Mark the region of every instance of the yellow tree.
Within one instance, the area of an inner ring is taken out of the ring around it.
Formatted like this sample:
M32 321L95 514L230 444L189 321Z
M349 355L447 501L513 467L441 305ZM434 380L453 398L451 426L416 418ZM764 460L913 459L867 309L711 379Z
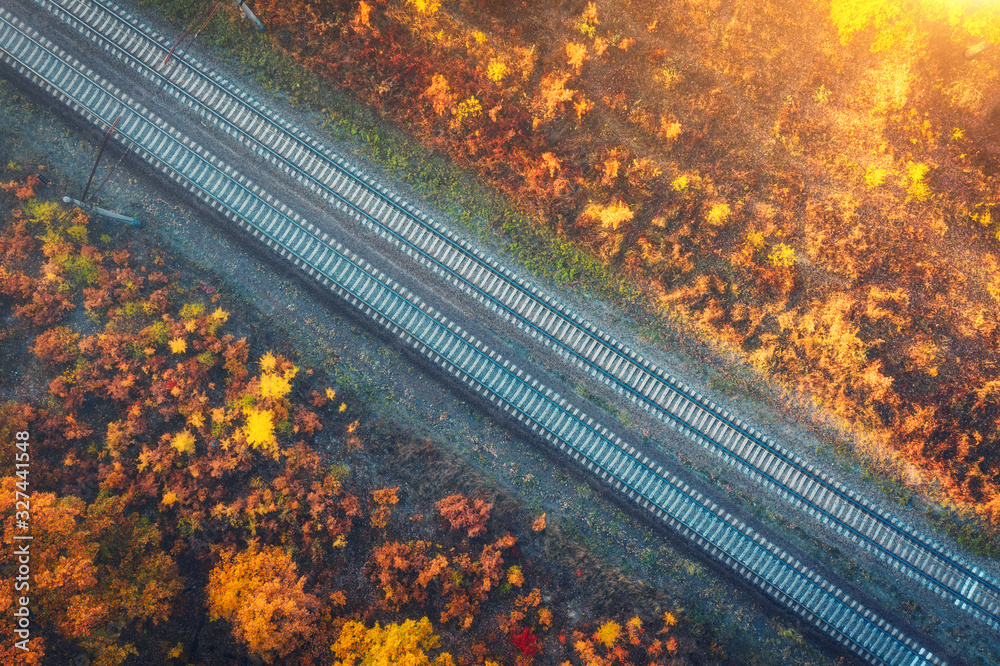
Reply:
M331 648L338 660L335 664L339 666L393 666L397 665L414 666L453 666L453 660L449 653L445 652L432 659L428 652L439 647L439 637L433 633L433 627L428 618L424 617L419 621L407 620L401 624L392 623L383 628L378 622L370 630L360 622L352 621L345 624L337 641Z

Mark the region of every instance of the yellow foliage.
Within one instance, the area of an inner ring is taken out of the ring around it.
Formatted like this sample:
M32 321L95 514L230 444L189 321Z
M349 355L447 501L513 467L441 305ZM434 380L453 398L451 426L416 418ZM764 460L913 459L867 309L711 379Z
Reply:
M87 241L87 227L80 225L73 225L66 229L67 235L73 240L80 244L85 244Z
M689 186L690 182L688 175L682 174L675 178L672 183L672 187L674 190L679 192L685 190Z
M204 418L201 412L195 412L188 416L187 421L188 424L196 428L200 428L204 426Z
M613 621L609 621L601 625L601 626L594 635L594 639L602 643L606 648L611 649L617 642L621 634L621 626L617 623Z
M341 403L341 404L338 409L338 412L342 413L346 411L347 407L346 403Z
M272 352L269 351L261 357L259 362L259 366L262 372L273 372L276 366L277 360Z
M59 204L55 202L46 202L42 203L37 201L29 202L25 208L31 221L44 224L48 227L53 223L60 212L61 208Z
M669 611L664 613L663 620L665 629L669 629L677 624L677 619L675 615Z
M281 398L287 395L291 390L291 386L287 372L283 375L279 375L275 373L265 373L260 376L260 396L263 398Z
M203 303L197 302L190 302L183 305L179 313L180 317L184 320L192 320L199 317L203 314L205 307Z
M829 100L831 93L825 86L823 83L814 95L813 94L813 99L820 105L825 105Z
M428 618L417 621L409 619L401 624L393 623L382 627L377 621L372 629L368 629L361 622L353 621L345 623L338 639L331 649L337 657L336 666L388 666L399 664L410 666L444 666L453 662L449 653L442 653L432 661L427 651L440 647L439 637L433 633L433 628Z
M878 33L888 33L873 44L872 51L883 50L891 45L892 29L903 16L904 6L902 0L833 0L830 5L830 16L838 31L842 44L848 44L857 33L873 28Z
M746 238L746 244L751 251L756 251L762 249L765 244L764 233L757 231L748 231Z
M866 170L865 176L865 180L868 187L873 189L883 184L888 174L885 170L870 165Z
M454 110L454 114L457 122L460 123L467 117L477 117L481 115L482 111L482 106L478 99L473 95L458 104Z
M919 201L924 201L930 196L930 189L924 181L925 176L929 171L929 167L923 163L915 163L911 161L907 163L907 171L910 184L907 192L915 199Z
M713 226L723 226L729 221L731 214L730 206L724 202L720 202L712 205L706 217L706 221Z
M180 453L194 454L195 450L195 439L193 434L186 430L174 435L171 439L171 446Z
M187 344L185 339L179 337L169 340L169 348L172 353L176 354L180 354L185 352L187 348Z
M244 435L248 443L255 448L262 448L267 449L275 443L273 419L271 411L265 410L247 409L245 411L247 419L244 429Z
M336 393L333 389L328 387L325 391L325 394L328 400L334 400L336 397Z
M487 68L487 77L496 83L500 83L508 72L508 68L505 63L497 59L492 59Z
M172 491L167 491L163 496L161 503L167 506L170 506L178 500L177 495Z
M794 265L796 260L794 250L783 242L774 246L768 256L768 260L773 266L786 268Z
M521 587L525 581L521 568L515 565L510 567L508 571L507 582L516 587Z
M410 0L411 4L421 13L431 15L437 12L440 7L440 0Z
M682 132L682 128L681 124L675 121L672 121L665 117L661 117L661 132L664 137L669 140L672 141L676 140Z
M586 98L583 98L574 104L574 108L577 114L577 118L580 119L593 109L594 103Z
M580 221L592 223L597 222L605 229L609 229L615 231L620 227L622 223L627 222L633 219L634 215L633 211L623 201L617 200L603 206L591 203L584 210L580 216Z
M923 163L915 163L911 161L907 163L907 170L909 178L912 183L922 182L929 170L929 167Z
M219 307L209 315L209 323L208 327L210 333L214 334L217 329L228 320L229 316L228 312Z

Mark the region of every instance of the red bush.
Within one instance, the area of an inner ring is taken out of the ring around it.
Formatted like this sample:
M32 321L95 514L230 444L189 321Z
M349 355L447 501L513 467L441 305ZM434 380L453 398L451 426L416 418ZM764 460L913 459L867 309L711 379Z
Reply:
M533 656L538 654L537 642L538 636L532 633L529 627L523 627L520 632L511 632L510 639L513 645L525 656Z

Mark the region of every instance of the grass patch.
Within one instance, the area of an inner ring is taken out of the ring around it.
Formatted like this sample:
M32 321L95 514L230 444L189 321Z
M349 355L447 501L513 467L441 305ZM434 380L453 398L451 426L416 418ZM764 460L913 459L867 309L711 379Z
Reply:
M940 531L953 539L962 547L975 554L985 557L994 558L1000 558L1000 529L988 524L980 517L969 509L952 508L943 510L930 510L926 514L933 525Z

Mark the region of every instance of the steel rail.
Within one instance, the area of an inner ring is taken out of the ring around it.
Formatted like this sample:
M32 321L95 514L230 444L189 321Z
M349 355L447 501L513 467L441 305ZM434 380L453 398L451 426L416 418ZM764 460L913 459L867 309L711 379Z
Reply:
M889 563L943 596L953 598L992 626L1000 626L1000 616L995 612L996 604L989 608L972 599L958 588L969 588L968 580L959 580L953 585L903 557L896 549L912 557L915 553L897 543L886 545L874 539L843 519L830 508L812 501L807 495L814 489L798 490L775 475L763 471L749 459L755 454L750 450L743 456L707 434L714 423L705 418L700 428L693 426L691 415L684 420L661 404L664 394L660 392L657 400L652 399L649 381L642 382L642 377L633 380L634 372L628 375L632 384L622 379L629 369L619 363L614 372L569 346L565 341L526 317L521 312L463 276L456 270L320 180L216 109L136 55L127 51L107 35L52 0L35 0L44 6L61 10L61 19L68 23L75 20L78 29L95 41L103 40L108 48L113 49L140 67L142 75L147 78L157 77L175 91L178 98L187 99L190 106L201 109L228 133L235 134L242 143L260 146L253 150L269 156L268 160L329 200L331 196L382 235L391 236L394 243L412 256L416 254L421 262L444 273L446 278L467 291L477 293L479 301L489 301L491 309L503 312L521 328L526 329L547 346L563 350L565 355L578 358L577 364L590 367L590 373L641 405L645 409L737 466L752 477L759 477L764 484L772 486L778 493L839 532L854 536L864 546ZM493 262L492 266L483 255L449 233L440 229L406 204L397 202L383 189L365 181L365 177L284 121L276 118L241 91L234 93L224 89L228 83L196 62L183 64L194 75L216 87L222 87L225 94L286 134L302 150L322 158L335 169L358 183L396 211L420 223L429 231L518 290L531 301L541 302L575 325L578 330L603 346L609 346L622 359L640 372L667 383L669 389L693 406L766 450L795 474L829 492L846 504L848 514L852 505L889 528L891 532L915 545L924 553L937 560L938 566L957 570L995 594L1000 594L1000 586L982 572L966 565L952 554L943 552L938 544L928 542L913 532L912 528L884 515L861 498L857 497L779 446L711 404L706 404L700 396L692 396L687 388L678 386L676 380L643 360L628 349L621 349L616 341L545 296ZM92 5L97 5L117 20L119 24L161 50L166 48L145 29L137 29L131 16L113 8L112 4L97 0L87 3L80 0L68 0L70 4L97 12ZM291 150L291 145L286 141L281 150ZM635 385L643 385L644 393L635 389ZM677 413L688 411L675 405ZM814 491L812 496L822 496L824 492ZM246 123L249 116L243 113L242 122ZM565 339L567 332L564 328L560 333ZM234 116L239 109L228 109ZM271 140L277 142L280 137L271 136ZM143 54L153 54L144 47ZM179 72L180 64L170 74ZM611 365L606 355L604 362ZM587 353L593 356L595 348Z
M12 42L0 39L0 50L6 62L92 122L100 123L111 109L118 112L123 103L129 114L121 134L136 146L139 155L230 218L240 223L280 254L325 284L334 283L333 290L477 391L488 390L491 402L501 401L534 431L546 430L545 440L573 449L576 461L584 454L589 470L600 467L602 480L629 488L627 495L647 508L657 504L658 517L687 535L695 534L697 545L728 564L736 565L736 570L870 660L894 664L941 663L940 659L916 646L914 642L832 586L802 564L777 549L732 516L694 491L658 466L654 472L649 460L604 428L535 381L507 362L425 305L366 263L363 267L338 243L332 246L312 226L256 187L248 187L244 178L133 101L122 102L120 92L108 93L109 83L95 84L87 74L13 23L10 13L0 8L0 38L17 31L22 37ZM35 66L42 55L63 75L58 81ZM709 527L685 524L695 508L714 523ZM425 322L423 341L407 328L418 314ZM845 633L843 612L865 625L860 631ZM759 566L768 555L783 572L762 571ZM837 608L816 609L814 601L825 594ZM328 271L335 254L334 268L344 265L352 271L350 278ZM164 159L151 152L162 148L165 141L172 144ZM678 497L664 510L663 499L671 491ZM729 529L730 541L720 546L719 532ZM677 516L677 503L688 502L688 510ZM26 40L35 44L28 52L31 62L23 55ZM493 365L489 373L473 375L466 371L481 373L485 365ZM397 319L401 308L408 309L411 316ZM733 554L735 538L745 547ZM591 434L580 440L577 426ZM798 577L797 584L788 586L789 576ZM745 559L749 549L759 556ZM59 87L73 77L73 86ZM306 236L312 237L300 252ZM463 353L452 353L464 344ZM562 414L553 423L553 413ZM906 661L896 659L905 652Z

